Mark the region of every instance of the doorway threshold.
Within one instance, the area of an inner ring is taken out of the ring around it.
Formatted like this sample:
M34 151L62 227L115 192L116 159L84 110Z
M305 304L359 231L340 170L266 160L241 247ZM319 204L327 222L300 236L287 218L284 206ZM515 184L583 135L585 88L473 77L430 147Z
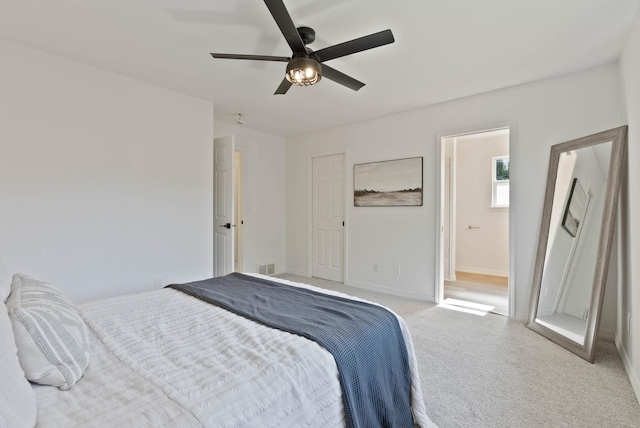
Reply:
M505 282L499 281L475 281L468 279L458 273L456 281L444 281L444 300L451 299L458 302L465 302L472 305L477 304L485 306L487 311L493 313L505 316L508 316L508 289L505 277Z

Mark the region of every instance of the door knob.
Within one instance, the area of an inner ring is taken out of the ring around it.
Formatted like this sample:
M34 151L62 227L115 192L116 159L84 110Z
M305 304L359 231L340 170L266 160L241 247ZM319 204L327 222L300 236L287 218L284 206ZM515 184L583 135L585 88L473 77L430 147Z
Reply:
M219 225L219 227L224 227L228 229L232 228L231 227L231 224L229 223L225 223L227 224Z

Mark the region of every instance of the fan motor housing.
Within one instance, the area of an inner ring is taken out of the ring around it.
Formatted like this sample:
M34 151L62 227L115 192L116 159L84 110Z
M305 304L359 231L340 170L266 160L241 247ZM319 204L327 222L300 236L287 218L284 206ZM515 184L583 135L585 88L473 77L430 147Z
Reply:
M309 27L303 26L297 28L298 33L299 33L302 40L305 45L313 43L315 39L315 30Z

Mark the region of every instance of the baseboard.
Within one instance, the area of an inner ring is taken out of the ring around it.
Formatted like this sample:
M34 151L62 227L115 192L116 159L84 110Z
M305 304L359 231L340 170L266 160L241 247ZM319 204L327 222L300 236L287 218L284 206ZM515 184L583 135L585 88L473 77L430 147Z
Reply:
M359 282L350 280L346 280L345 285L370 291L373 291L395 296L433 303L435 302L435 296L423 294L407 292L401 291L394 288L387 287Z
M570 315L576 318L581 319L585 319L583 318L584 314L582 313L578 313L568 310L563 312L566 313L564 314ZM600 335L602 332L602 330L600 330L599 333ZM615 332L611 332L614 333L615 335ZM613 339L613 336L612 337Z
M346 285L365 290L372 291L394 296L432 303L435 303L435 296L401 291L393 288L354 281L348 279L343 282ZM308 278L309 277L306 272L288 268L284 273Z
M306 271L299 270L295 269L287 268L286 269L283 273L305 277L308 277L308 275Z
M457 278L455 274L453 274L448 277L443 279L446 281L455 282Z
M612 330L604 329L600 329L598 333L598 339L609 340L615 341L616 336L616 332Z
M637 375L622 343L619 336L615 333L615 344L618 351L631 384L633 390L639 403L640 403L640 381Z
M508 272L483 269L476 268L462 267L456 266L456 272L460 272L476 274L496 276L503 277L508 277Z

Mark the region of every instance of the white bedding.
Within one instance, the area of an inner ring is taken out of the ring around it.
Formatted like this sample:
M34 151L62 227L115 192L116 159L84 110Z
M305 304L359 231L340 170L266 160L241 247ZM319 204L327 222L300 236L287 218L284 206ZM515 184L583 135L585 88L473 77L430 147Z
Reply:
M80 426L84 427L111 426L157 427L161 426L250 427L343 427L345 423L337 367L331 354L310 340L261 325L172 289L106 299L81 305L80 311L91 331L91 360L85 376L70 391L60 391L51 387L35 387L38 400L38 426ZM434 426L425 413L413 346L404 321L399 318L407 346L411 367L413 415L421 427ZM327 292L310 286L282 281L286 283Z

